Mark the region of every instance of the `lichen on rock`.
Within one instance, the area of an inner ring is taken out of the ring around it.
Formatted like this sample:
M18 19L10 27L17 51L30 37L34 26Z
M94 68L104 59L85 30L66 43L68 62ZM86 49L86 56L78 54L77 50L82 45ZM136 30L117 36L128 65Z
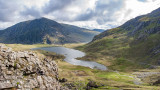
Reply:
M3 44L0 44L0 89L9 89L16 88L21 90L25 90L37 88L41 90L47 89L48 90L68 90L68 88L61 86L58 80L58 68L56 63L52 60L46 59L48 58L40 59L39 59L37 55L35 53L27 51L20 51L16 52L11 49L12 48L7 47Z

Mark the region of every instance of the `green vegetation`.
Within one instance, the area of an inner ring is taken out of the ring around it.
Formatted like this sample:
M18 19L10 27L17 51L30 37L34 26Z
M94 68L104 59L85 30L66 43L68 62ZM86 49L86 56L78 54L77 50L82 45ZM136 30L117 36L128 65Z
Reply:
M151 20L150 19L150 18L145 16L145 17L140 18L139 21L143 21L143 22Z
M85 89L90 80L95 81L95 84L99 85L99 88L91 88L94 90L98 90L103 89L101 90L113 89L136 90L134 89L143 90L158 90L159 86L152 85L160 76L159 74L152 74L152 73L160 71L160 68L156 68L148 69L152 66L159 64L160 52L160 39L159 30L160 24L159 20L160 18L159 13L160 9L158 9L146 15L137 17L134 19L130 20L121 26L104 32L94 37L93 41L85 45L81 44L77 47L73 44L63 45L63 46L71 48L75 48L86 52L86 56L78 59L84 60L95 61L104 65L108 67L109 70L105 71L101 71L96 69L92 69L85 67L72 65L63 61L64 57L65 56L57 55L55 53L39 50L35 51L37 54L44 55L48 58L52 58L57 62L59 69L59 78L65 78L69 81L61 84L65 85L68 83L72 83L77 89L81 90ZM90 31L81 30L83 32L76 32L77 27L72 26L63 24L61 25L67 27L67 30L71 30L72 34L68 34L73 38L65 39L67 38L60 38L62 44L63 43L70 39L79 40L84 39L83 35L87 36ZM11 44L6 45L15 49L13 50L29 50L30 48L43 47L55 46L56 45L41 44L31 45ZM43 38L44 43L51 43L57 39L48 36ZM140 80L135 76L146 76ZM135 83L135 81L139 83L142 81L144 82L140 84ZM61 34L57 34L61 37L64 36ZM147 76L146 72L150 74ZM68 35L67 32L63 32L66 34Z
M93 31L88 29L82 28L76 26L64 24L59 23L55 21L45 18L42 18L38 19L22 22L8 28L0 31L0 42L8 44L63 44L61 45L68 43L76 43L87 42L91 40L95 35L99 34L99 32Z
M38 51L34 51L38 54L44 55L48 58L51 58L55 60L58 65L59 71L59 78L66 78L68 81L65 83L61 83L64 85L66 85L66 83L71 83L79 90L83 90L87 87L86 86L90 79L91 80L95 81L97 85L104 85L98 88L93 88L93 90L97 90L101 89L103 90L110 89L108 90L119 89L139 89L144 90L151 89L155 88L156 89L160 88L157 86L148 86L148 84L136 85L132 82L135 80L135 76L130 72L125 72L126 70L122 68L123 69L119 69L120 71L120 72L110 70L106 71L101 71L96 69L92 69L85 67L72 65L64 61L63 60L64 57L60 55L55 54L55 53L43 51L41 50L36 50ZM109 57L108 60L103 60L107 58L104 58L103 56L102 60L99 60L97 61L105 65L109 66L109 67L110 68L116 69L118 70L119 67L125 65L127 65L128 61L121 57L122 58L113 59L114 63L116 64L112 65L113 67L110 67L110 66L112 64L113 64L110 59ZM36 47L40 47L40 46L44 47L45 46L50 46L48 45L20 45L22 44L15 45L11 44L13 45L9 45L7 46L12 46L14 50L15 49L18 49L16 48L21 47L21 50L29 50L29 46L31 48ZM109 38L109 42L113 42L115 40L110 40ZM121 66L114 66L115 65L116 65L119 64ZM112 47L112 46L106 44L107 46ZM73 44L73 46L74 47L77 45ZM64 45L67 46L72 46L72 45ZM128 68L130 64L127 66L126 67ZM122 63L122 62L126 62L127 63ZM81 44L77 44L78 46ZM17 46L18 47L13 47L15 46ZM83 45L81 48L84 47ZM109 64L107 63L111 63L110 65ZM102 49L101 49L102 51L104 50ZM96 53L98 53L97 51ZM122 71L124 72L121 72Z
M130 20L121 26L117 28L111 29L100 34L94 37L93 41L83 46L82 46L75 48L83 51L86 52L86 56L83 57L82 60L86 60L95 61L105 65L111 70L115 70L120 72L122 73L129 74L136 71L143 74L143 70L148 70L147 72L153 73L152 72L156 69L151 70L147 68L152 68L156 65L160 65L160 59L159 61L160 55L160 40L159 29L160 25L159 20L160 19L159 12L160 8L155 11L146 15L141 16L137 17L134 19ZM147 82L157 80L159 75L158 76L152 75L148 77L143 79L144 83L145 81L146 83L142 89L142 90L146 88L145 85L149 85L147 89L155 89L157 88L150 83ZM111 72L112 73L111 75L103 71L102 75L97 75L102 78L104 78L111 79L115 81L121 81L117 75L115 73ZM127 85L133 83L128 80L126 80L126 76L124 79L120 74L120 78L127 81ZM130 87L126 89L134 89L136 88L132 88L132 86L127 86ZM125 82L121 82L117 84L121 84ZM128 79L132 80L131 78ZM160 71L155 71L158 72Z
M45 47L49 47L54 46L56 45L44 44L35 44L31 45L25 44L7 44L5 45L12 48L16 51L24 50L28 50L32 48Z

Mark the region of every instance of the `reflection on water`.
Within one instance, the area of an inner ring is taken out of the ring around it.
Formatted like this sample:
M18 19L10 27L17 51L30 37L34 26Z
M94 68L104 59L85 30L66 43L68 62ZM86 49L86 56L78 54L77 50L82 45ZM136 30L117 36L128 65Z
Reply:
M76 58L85 56L85 53L82 52L78 50L68 48L62 47L44 47L40 48L35 48L31 50L35 50L38 49L47 51L54 52L58 54L64 55L66 58L63 60L69 63L74 65L78 65L92 68L93 69L94 68L102 70L107 70L107 67L101 64L94 62L90 61L78 60Z

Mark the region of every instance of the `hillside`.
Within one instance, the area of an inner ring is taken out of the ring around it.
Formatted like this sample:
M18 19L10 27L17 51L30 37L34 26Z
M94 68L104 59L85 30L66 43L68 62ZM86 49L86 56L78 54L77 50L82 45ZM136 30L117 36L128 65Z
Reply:
M21 22L2 31L0 31L0 43L10 43L29 44L45 43L50 44L59 44L72 43L87 42L91 41L92 38L100 32L98 32L89 30L82 28L81 28L74 26L65 24L61 24L55 21L45 18L42 18L38 19L28 21L22 22Z
M80 48L79 48L88 53L86 57L84 58L87 58L89 60L102 61L100 60L101 58L103 63L106 62L111 63L110 66L113 69L125 70L125 69L129 70L131 68L151 67L153 68L152 64L153 65L160 65L160 8L158 8L158 9L148 14L140 16L137 17L128 21L121 26L106 31L94 37L94 39L88 44Z

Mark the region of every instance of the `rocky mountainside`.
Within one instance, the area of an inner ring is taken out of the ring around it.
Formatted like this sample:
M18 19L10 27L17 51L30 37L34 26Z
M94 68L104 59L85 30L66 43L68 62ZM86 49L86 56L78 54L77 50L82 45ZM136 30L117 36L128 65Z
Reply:
M58 68L56 64L53 60L45 59L47 58L42 59L38 58L36 54L32 52L24 51L25 52L19 51L18 52L12 51L12 49L2 44L0 44L0 89L18 89L25 90L38 89L45 90L43 89L52 90L69 90L65 87L61 86L59 82L58 81Z
M142 63L140 64L148 63L156 65L160 65L160 8L159 8L148 14L140 16L137 17L128 21L121 26L106 31L94 37L94 38L91 43L88 44L85 49L88 49L85 51L91 52L95 50L98 52L99 52L104 55L110 55L117 58L122 58L133 61L140 62Z
M19 23L4 30L0 31L0 42L3 43L12 43L29 44L45 43L50 44L57 44L74 43L83 42L87 42L91 41L92 38L100 32L98 32L94 31L82 28L81 28L74 26L65 24L61 24L55 21L45 18L42 18L38 19L22 22Z
M116 28L114 29L116 29L127 32L128 36L135 36L137 38L141 38L151 34L155 34L155 33L159 32L160 26L160 8L157 9L148 14L140 16L137 17L128 21L121 26L120 26ZM102 37L100 38L102 38L111 34L114 34L113 32L111 33L109 32L111 31L106 31L96 36L95 39L98 38Z

